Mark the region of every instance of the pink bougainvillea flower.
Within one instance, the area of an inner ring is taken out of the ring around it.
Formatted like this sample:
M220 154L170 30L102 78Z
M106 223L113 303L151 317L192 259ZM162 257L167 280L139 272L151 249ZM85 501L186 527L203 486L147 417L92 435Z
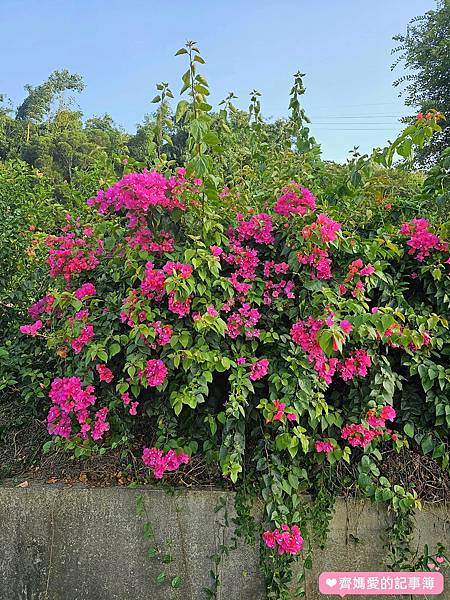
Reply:
M316 441L315 444L315 449L317 453L324 453L328 454L334 450L334 446L332 443L324 441Z
M111 370L103 364L96 364L96 369L99 375L100 381L105 381L103 382L109 383L113 380L114 376Z
M20 326L20 332L27 335L34 337L36 336L38 331L42 328L43 324L41 320L39 318L35 323L27 325L24 325Z
M340 327L344 333L348 334L352 331L352 327L351 323L347 320L346 321L345 319L340 321Z
M91 283L85 283L74 292L75 297L80 300L82 300L88 297L92 296L96 294L96 290L95 286Z
M122 394L121 397L122 400L125 405L129 405L131 401L131 398L128 392L126 392Z
M92 324L86 324L81 331L79 336L72 340L71 344L72 348L76 354L80 353L83 347L89 343L94 336L94 330Z
M93 240L88 237L81 238L77 238L73 232L66 233L61 236L48 236L46 239L46 244L49 249L48 263L50 267L50 276L54 278L61 275L68 283L71 279L72 275L80 273L84 271L94 269L99 263L99 256L103 254L103 240Z
M183 464L189 464L190 457L185 453L178 454L173 450L169 450L166 455L162 450L155 448L144 448L142 458L144 464L152 470L155 478L157 479L161 479L166 471L175 471Z
M346 425L342 428L341 433L341 437L346 440L347 440L350 445L354 447L360 447L365 448L371 443L374 438L383 434L382 430L372 429L368 429L361 424L353 423L355 424Z
M29 307L28 312L32 319L37 320L39 316L44 313L50 314L53 309L53 305L55 301L55 297L51 294L47 294Z
M91 426L87 422L89 415L89 408L94 405L96 401L96 397L94 393L94 387L90 385L83 389L81 378L75 377L65 377L53 380L49 394L53 404L49 411L47 419L48 426L48 430L51 435L57 435L66 438L71 436L73 423L71 417L74 416L80 427L80 430L77 436L86 440L87 434L91 429ZM95 414L95 421L92 436L94 440L100 439L105 431L109 429L106 419L109 410L105 408Z
M381 411L380 416L382 419L392 421L394 420L396 416L396 412L394 408L388 405L383 407Z
M110 429L110 424L106 420L108 413L108 408L104 407L95 413L95 418L94 425L92 429L92 439L95 441L99 440L103 437L104 433Z
M132 401L129 410L129 414L133 416L136 416L137 414L137 407L139 406L139 402L138 401L134 401L133 403Z
M273 417L272 416L272 421L279 421L283 419L286 406L286 404L282 403L277 400L274 400L273 402L274 408L275 406L276 411Z
M266 531L262 534L262 538L266 546L271 549L274 549L276 545L275 533L272 531Z
M143 375L144 375L147 383L150 387L155 387L161 385L165 380L168 370L163 361L159 359L150 359L147 360Z
M282 524L281 530L277 529L273 531L266 531L262 534L262 538L266 546L271 549L275 549L277 547L279 556L285 553L295 555L302 550L304 543L299 527L296 524L290 527L286 524Z
M278 198L273 209L275 212L283 216L287 217L292 214L296 214L305 215L308 210L314 211L316 207L315 199L312 193L306 188L301 187L298 183L293 182L289 185L282 189L283 195Z
M409 236L407 244L410 248L408 254L414 256L417 260L421 262L428 256L429 256L432 250L447 252L448 250L448 243L444 242L436 235L430 232L430 223L425 219L417 219L417 218L401 225L399 233L402 235Z
M251 365L250 369L249 380L254 381L261 379L267 374L269 365L269 360L265 359L260 359Z

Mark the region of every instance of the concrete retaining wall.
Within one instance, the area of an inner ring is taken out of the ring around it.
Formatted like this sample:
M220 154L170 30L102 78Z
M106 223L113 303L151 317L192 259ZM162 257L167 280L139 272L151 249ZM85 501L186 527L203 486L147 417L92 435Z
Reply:
M232 531L220 526L224 514L215 510L223 497L231 516L233 503L232 495L217 491L190 491L169 495L159 490L144 489L63 487L33 485L27 489L0 487L0 600L200 600L207 597L202 588L211 588L210 570L214 568L212 557L220 546L231 542ZM318 593L317 575L323 570L381 570L384 556L382 534L389 520L385 513L364 502L338 500L326 551L316 553L314 567L307 580L307 600L331 599ZM259 600L264 598L263 583L258 569L259 545L249 546L242 543L221 560L219 570L221 585L216 597L221 600ZM432 547L439 541L450 547L450 511L446 505L431 505L417 515L416 544L420 550L426 542ZM142 536L142 522L136 515L136 499L139 494L144 496L149 518L154 524L157 543L161 546L172 544L173 562L164 566L157 558L146 558L147 543ZM171 589L170 582L175 576L181 576L182 584L179 589ZM166 581L158 584L155 580L163 570L166 574ZM450 591L440 597L450 600Z

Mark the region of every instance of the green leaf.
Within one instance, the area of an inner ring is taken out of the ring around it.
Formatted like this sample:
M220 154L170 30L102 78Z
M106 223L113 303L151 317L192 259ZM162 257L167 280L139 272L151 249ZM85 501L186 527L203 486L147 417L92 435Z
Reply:
M180 48L175 54L175 56L181 55L188 54L188 53L187 49L183 48Z
M120 345L117 343L112 343L109 349L109 358L111 358L120 352Z
M400 144L399 145L396 150L399 155L405 158L409 158L412 154L412 139L408 138L405 140Z
M177 106L175 117L176 122L179 122L181 119L185 114L189 107L189 103L185 100L180 100Z
M431 435L427 434L428 435L425 435L421 442L421 447L424 454L428 454L429 453L434 449L435 445L434 441Z
M407 436L411 438L414 436L414 427L413 423L409 422L404 425L404 431Z
M322 349L327 356L331 355L333 351L333 332L328 329L323 329L319 334L318 338L319 344Z
M156 582L160 584L164 582L166 578L166 574L163 572L162 572L157 576L156 581Z

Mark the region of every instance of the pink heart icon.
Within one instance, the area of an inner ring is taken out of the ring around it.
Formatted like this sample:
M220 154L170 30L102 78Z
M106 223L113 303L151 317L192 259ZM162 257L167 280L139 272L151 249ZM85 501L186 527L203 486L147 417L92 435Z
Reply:
M430 563L427 564L427 567L431 570L435 569L435 564L430 562Z
M337 580L334 578L327 578L325 582L328 587L332 588L337 584Z
M436 559L436 561L440 564L442 564L445 560L445 558L441 556L437 556Z

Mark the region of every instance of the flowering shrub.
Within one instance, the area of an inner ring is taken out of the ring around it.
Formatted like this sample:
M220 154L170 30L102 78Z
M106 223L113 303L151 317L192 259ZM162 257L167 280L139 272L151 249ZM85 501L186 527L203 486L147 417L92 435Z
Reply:
M48 431L56 445L73 451L77 457L139 442L143 469L158 480L185 468L195 454L219 465L226 482L238 483L245 468L251 473L243 489L257 481L266 506L261 540L265 551L269 592L277 599L289 581L268 565L287 565L299 554L308 560L312 539L307 525L318 520L315 508L304 507L299 493L312 492L324 514L332 511L333 476L344 463L352 463L360 490L373 501L389 501L397 515L420 505L416 492L391 483L380 471L383 449L400 450L414 443L448 469L449 390L447 329L449 256L446 230L418 216L384 226L351 226L328 203L298 182L276 182L277 194L263 190L264 201L232 210L241 190L229 185L220 190L208 167L211 161L200 150L217 146L213 131L201 138L206 120L188 112L192 147L200 148L187 169L179 168L173 173L147 169L134 173L126 162L122 179L91 197L82 218L68 216L59 234L44 236L48 271L43 294L29 309L30 322L19 327L55 364L48 387ZM430 128L420 119L378 161L392 162L392 150ZM203 168L206 178L197 176Z

